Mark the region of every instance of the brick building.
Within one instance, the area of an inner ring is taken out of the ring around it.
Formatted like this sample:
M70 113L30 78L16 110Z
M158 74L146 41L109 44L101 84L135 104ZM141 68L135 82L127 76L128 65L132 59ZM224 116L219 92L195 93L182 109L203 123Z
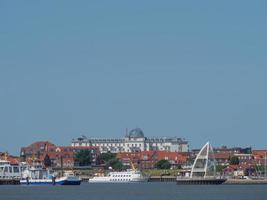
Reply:
M82 149L86 149L90 150L92 158L92 165L96 165L97 163L97 159L100 153L98 148L89 146L84 147L62 146L57 146L47 141L38 141L40 142L35 142L30 145L26 147L22 147L20 152L21 160L32 164L33 160L37 160L44 161L45 156L48 155L51 161L52 167L59 167L70 168L75 166L75 153L81 150Z

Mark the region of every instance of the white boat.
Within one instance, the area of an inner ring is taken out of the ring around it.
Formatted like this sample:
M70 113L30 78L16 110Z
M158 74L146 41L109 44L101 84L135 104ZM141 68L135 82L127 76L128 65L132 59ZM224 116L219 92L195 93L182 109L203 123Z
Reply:
M119 172L110 172L106 175L108 176L98 175L94 176L93 178L89 179L89 183L121 183L140 182L146 182L148 181L148 177L144 176L139 170L131 170L133 169L125 171Z
M20 165L12 165L9 161L5 160L0 160L0 179L19 179L21 178L22 166Z
M79 177L75 176L73 172L70 171L64 172L63 176L59 177L57 177L57 174L53 172L54 171L48 169L44 169L41 165L36 165L33 167L31 167L23 171L22 175L22 179L20 180L20 184L24 184L28 185L33 184L44 184L63 185L80 185L81 181L81 180Z

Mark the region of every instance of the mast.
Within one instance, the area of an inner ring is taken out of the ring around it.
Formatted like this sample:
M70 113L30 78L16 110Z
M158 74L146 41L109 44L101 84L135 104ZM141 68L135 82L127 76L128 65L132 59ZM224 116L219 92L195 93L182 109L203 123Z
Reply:
M267 157L266 159L267 155L267 152L265 150L265 178L266 176L266 161Z
M213 175L215 178L216 173L215 158L214 154L213 149L209 142L207 142L202 148L196 157L190 173L190 178L192 178L195 176L205 178L212 175L209 173L213 171Z

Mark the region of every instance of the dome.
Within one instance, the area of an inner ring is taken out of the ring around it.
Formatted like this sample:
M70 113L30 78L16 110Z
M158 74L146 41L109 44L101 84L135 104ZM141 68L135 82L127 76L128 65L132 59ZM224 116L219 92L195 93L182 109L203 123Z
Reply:
M138 128L131 130L129 133L129 137L132 138L144 138L144 134L142 130L139 128Z

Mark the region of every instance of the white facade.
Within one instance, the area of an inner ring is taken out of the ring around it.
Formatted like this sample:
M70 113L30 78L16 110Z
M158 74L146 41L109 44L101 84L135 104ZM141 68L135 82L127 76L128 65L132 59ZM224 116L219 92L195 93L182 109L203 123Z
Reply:
M188 152L188 142L180 138L148 138L144 137L143 131L138 128L134 129L122 139L96 139L88 138L84 136L76 139L73 139L71 145L74 146L94 146L99 147L100 153L110 152L114 153L123 152L134 152L154 150L159 151L182 152Z

